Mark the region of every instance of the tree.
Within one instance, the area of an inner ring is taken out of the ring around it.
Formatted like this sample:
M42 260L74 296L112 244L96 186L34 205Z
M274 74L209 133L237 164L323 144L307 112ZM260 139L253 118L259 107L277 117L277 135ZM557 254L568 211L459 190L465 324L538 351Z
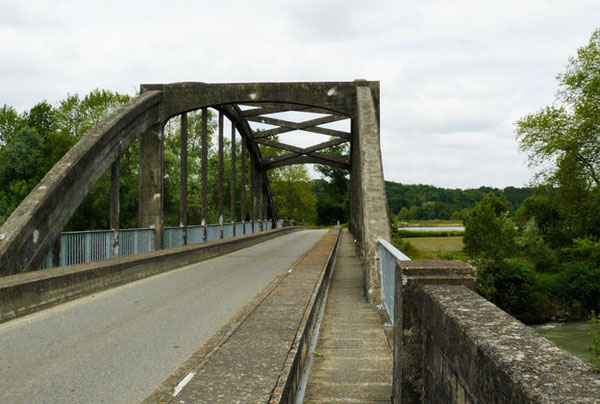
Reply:
M465 219L465 231L463 241L465 246L463 250L475 259L502 260L513 256L516 250L514 224L508 216L510 209L510 204L506 198L497 196L490 193L468 213Z
M11 137L15 135L21 127L26 126L23 119L12 106L4 105L0 109L0 149L9 142Z
M548 161L558 161L568 158L574 161L586 175L588 181L593 182L596 186L600 186L600 28L592 34L588 45L579 49L576 57L570 57L565 73L558 75L559 87L556 99L556 105L549 106L533 114L528 115L517 122L517 137L521 149L528 154L531 165L543 165L538 174L543 179L553 181L561 166L553 164L547 165Z
M577 56L570 58L565 72L557 76L559 87L554 105L546 107L540 111L526 116L517 122L517 137L521 149L528 154L530 165L538 165L537 179L552 189L556 189L556 196L550 199L546 198L546 202L552 201L551 209L545 213L537 209L536 221L543 235L553 247L569 245L571 239L591 235L600 236L600 219L597 214L600 204L600 29L593 32L588 44L578 50ZM548 226L548 212L555 212L552 226Z
M270 185L273 197L273 201L278 217L286 219L292 219L299 223L305 222L314 223L316 215L316 208L317 200L312 191L310 180L306 167L302 165L295 165L291 166L286 166L271 170L268 172Z
M40 168L44 153L44 143L42 138L35 129L25 128L10 138L10 142L0 150L0 224L4 222L12 212L27 195L39 181L45 173Z
M324 180L319 187L314 187L313 190L318 195L317 210L317 224L326 225L336 224L338 220L342 223L346 222L349 216L349 212L348 171L344 169L325 165L315 165L316 170L323 176ZM348 143L328 148L326 153L339 156L348 155L349 149Z

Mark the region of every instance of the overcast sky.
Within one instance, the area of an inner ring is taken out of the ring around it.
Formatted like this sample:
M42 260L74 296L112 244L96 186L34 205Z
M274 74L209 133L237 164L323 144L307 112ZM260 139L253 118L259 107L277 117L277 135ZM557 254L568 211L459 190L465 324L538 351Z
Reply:
M0 0L0 104L9 104L22 111L43 100L55 103L69 94L84 94L97 87L133 94L141 83L186 81L223 82L286 81L343 81L361 78L381 81L381 138L386 179L406 183L422 183L446 187L523 186L532 176L514 138L514 120L553 102L557 87L555 78L578 48L586 44L593 30L600 27L600 0L532 0L312 1L170 1Z

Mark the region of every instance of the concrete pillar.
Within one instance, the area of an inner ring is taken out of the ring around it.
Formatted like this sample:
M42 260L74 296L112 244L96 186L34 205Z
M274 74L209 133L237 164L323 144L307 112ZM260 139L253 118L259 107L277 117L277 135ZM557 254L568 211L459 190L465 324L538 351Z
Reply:
M264 221L263 212L264 193L263 186L263 176L261 172L257 171L255 176L256 180L256 185L255 190L257 195L256 211L257 209L256 215L259 221L259 231L263 232L263 225Z
M207 171L208 149L207 128L208 112L207 108L202 108L201 136L202 150L201 172L202 188L202 217L203 235L203 239L206 243L207 239Z
M257 219L256 210L256 205L257 201L255 187L256 189L256 179L255 181L256 173L255 168L253 163L251 160L250 165L250 176L249 180L250 184L250 218L252 230L252 233L254 233L254 223Z
M149 227L154 229L154 245L155 249L163 249L163 225L164 221L163 214L164 177L163 172L163 144L164 140L163 135L163 123L158 123L142 134L140 141L139 195L138 218L138 225L143 228Z
M60 235L59 235L53 245L52 250L52 266L55 267L59 267L60 265L61 245L60 239Z
M110 205L110 227L113 232L113 243L112 247L113 251L113 257L119 257L119 249L120 203L120 158L117 158L111 166L111 179L110 190L111 194Z
M465 262L454 260L416 260L414 261L397 261L395 270L394 301L394 341L393 399L393 403L418 403L423 402L424 384L423 364L425 359L425 354L422 325L423 311L423 302L420 288L424 285L432 284L439 285L463 285L476 290L476 274L474 268Z
M263 201L262 205L263 209L263 211L262 215L264 224L263 225L265 231L267 228L267 224L266 224L269 219L269 216L268 211L269 213L268 198L266 192L263 192L263 198L262 196Z
M374 101L375 97L367 82L357 80L356 84L357 102L357 116L353 119L352 194L352 213L354 224L354 234L359 244L361 254L365 267L365 289L370 302L381 303L381 277L375 255L377 248L377 237L390 241L391 235L389 217L385 187L380 146L379 113Z
M187 245L187 193L188 171L187 158L188 136L188 126L187 113L183 113L181 116L180 145L180 181L181 185L180 204L180 226L182 227L183 237L183 245Z
M224 177L223 162L223 128L224 120L223 115L221 111L219 111L218 118L218 201L217 205L219 225L220 227L220 239L223 239L224 235L223 220L223 181Z
M231 216L231 221L233 228L233 236L236 236L236 211L235 206L236 200L235 196L236 190L236 131L235 126L232 121L231 126L231 178L230 182Z
M241 219L243 226L243 234L246 234L246 230L245 226L246 220L246 203L247 205L246 196L246 169L247 171L246 164L246 140L242 136L241 161L241 210L240 215L241 213Z

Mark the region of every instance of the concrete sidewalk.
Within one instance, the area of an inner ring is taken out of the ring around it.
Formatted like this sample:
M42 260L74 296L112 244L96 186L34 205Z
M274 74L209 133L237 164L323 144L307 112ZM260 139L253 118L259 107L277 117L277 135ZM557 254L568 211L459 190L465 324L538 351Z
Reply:
M337 258L315 353L303 403L391 403L392 388L393 356L376 307L366 301L363 289L363 271L360 260L356 255L355 245L352 236L347 230L343 230Z

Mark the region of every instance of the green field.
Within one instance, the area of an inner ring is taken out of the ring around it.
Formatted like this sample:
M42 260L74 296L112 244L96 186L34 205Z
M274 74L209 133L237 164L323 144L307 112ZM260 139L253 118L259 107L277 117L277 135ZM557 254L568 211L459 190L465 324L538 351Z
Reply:
M463 238L454 236L452 237L429 237L407 238L403 238L404 241L410 242L413 246L419 250L424 251L462 251L464 246L463 245Z
M463 222L455 220L445 220L438 219L434 220L413 220L401 221L399 224L404 227L450 227L463 226Z
M463 238L461 237L451 236L453 237L434 237L402 238L401 241L405 243L409 243L415 250L414 252L407 253L412 259L453 259L468 260L469 258L466 253L463 252Z

